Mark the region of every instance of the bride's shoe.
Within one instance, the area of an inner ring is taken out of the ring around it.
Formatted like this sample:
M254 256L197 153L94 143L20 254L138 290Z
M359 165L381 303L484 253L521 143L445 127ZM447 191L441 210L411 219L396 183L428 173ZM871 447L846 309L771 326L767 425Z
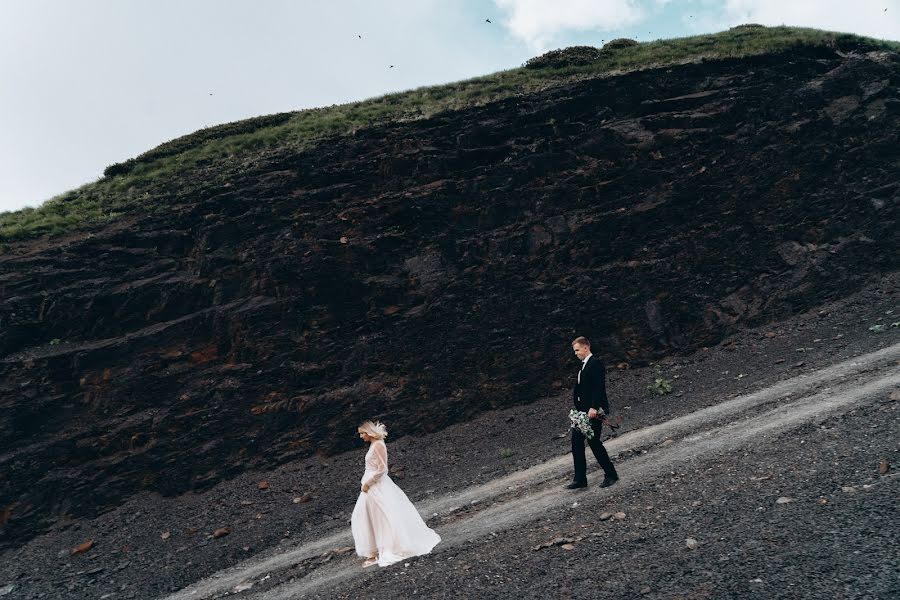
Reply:
M363 563L363 568L369 567L377 564L379 558L375 557L368 557Z

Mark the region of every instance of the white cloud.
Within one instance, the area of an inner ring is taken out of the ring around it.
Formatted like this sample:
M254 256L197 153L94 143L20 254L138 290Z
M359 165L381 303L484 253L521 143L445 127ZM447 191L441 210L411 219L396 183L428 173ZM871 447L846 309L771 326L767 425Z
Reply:
M765 25L783 25L810 27L820 29L847 32L878 38L900 40L900 3L895 0L739 0L725 0L724 5L724 17L729 25L741 23L759 23Z
M535 51L546 50L560 34L569 31L614 30L640 22L644 17L644 12L635 0L495 0L495 4L508 15L503 24L508 28L514 37L524 42Z

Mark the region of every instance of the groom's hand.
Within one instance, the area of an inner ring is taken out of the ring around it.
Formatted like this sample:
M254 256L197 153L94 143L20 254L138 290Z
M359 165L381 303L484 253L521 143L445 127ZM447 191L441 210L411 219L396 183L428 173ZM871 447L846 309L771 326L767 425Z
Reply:
M594 408L590 408L587 414L590 419L594 419L598 416L598 412Z

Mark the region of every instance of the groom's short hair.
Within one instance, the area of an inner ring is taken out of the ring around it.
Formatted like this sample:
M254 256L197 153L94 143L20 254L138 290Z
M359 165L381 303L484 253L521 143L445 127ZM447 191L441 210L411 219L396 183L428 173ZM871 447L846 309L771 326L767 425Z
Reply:
M578 344L588 348L592 347L590 342L587 338L583 336L580 336L573 340L572 345Z

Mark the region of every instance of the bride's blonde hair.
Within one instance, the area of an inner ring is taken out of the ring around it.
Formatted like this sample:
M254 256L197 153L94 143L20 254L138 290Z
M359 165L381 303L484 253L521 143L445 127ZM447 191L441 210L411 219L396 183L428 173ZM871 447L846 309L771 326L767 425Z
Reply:
M387 430L384 424L378 421L365 420L358 428L358 431L365 433L374 439L382 440L388 436Z

